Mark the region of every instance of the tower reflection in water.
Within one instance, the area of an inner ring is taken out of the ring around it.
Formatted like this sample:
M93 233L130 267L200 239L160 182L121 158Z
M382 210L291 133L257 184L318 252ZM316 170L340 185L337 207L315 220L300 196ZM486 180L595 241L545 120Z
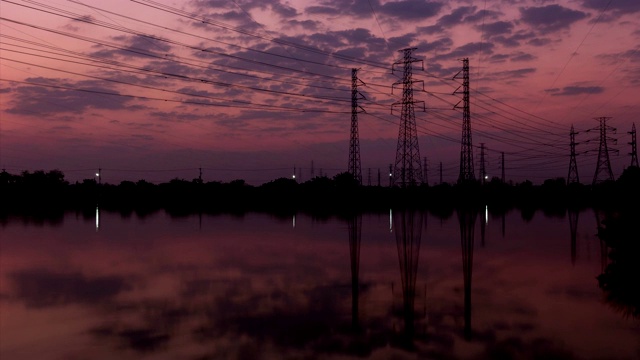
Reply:
M474 209L467 208L457 209L457 212L460 228L462 255L464 287L464 335L466 340L471 340L472 333L471 322L471 298L472 276L473 263L474 237L475 224L478 212Z
M403 302L402 311L404 326L404 339L409 342L415 333L415 312L416 282L423 222L423 217L421 213L411 210L401 210L393 212L393 223L395 230L395 236L397 247L401 277Z
M350 256L351 279L352 297L352 328L357 331L360 327L359 320L359 289L360 291L359 280L360 250L361 241L362 215L354 215L348 219L349 246Z

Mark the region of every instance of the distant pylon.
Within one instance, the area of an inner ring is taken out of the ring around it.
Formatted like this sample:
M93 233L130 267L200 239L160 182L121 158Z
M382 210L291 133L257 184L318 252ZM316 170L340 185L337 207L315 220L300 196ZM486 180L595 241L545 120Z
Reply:
M579 183L579 179L576 158L576 149L575 151L576 146L575 137L576 133L572 124L570 132L570 162L567 180L567 184L575 183Z
M415 116L414 104L424 101L414 101L413 94L413 84L420 81L416 81L412 79L412 74L413 70L412 63L423 61L412 57L412 53L417 48L407 48L399 51L403 52L403 59L393 64L393 66L403 64L403 80L393 85L403 84L403 97L402 101L392 105L392 110L394 106L401 105L401 115L398 138L395 165L393 175L393 182L401 187L414 186L422 181L422 173Z
M469 59L467 58L462 59L463 65L462 73L463 75L463 93L463 113L462 136L460 159L460 171L458 181L460 183L475 180L473 158L472 140L470 118L470 99L469 76ZM455 79L459 73L453 78ZM457 89L454 93L457 93Z
M480 169L481 183L484 184L486 180L487 174L486 176L485 157L485 148L484 143L480 143Z
M614 178L609 157L609 150L607 144L608 137L607 136L607 129L614 130L614 128L607 126L606 122L611 118L609 117L600 117L595 119L600 122L599 129L600 135L598 157L595 174L593 180L592 185L604 181L609 180L613 181ZM604 173L605 178L603 179L599 176Z
M630 134L632 138L631 143L630 141L629 146L630 144L632 149L630 154L631 156L631 166L639 167L638 166L637 144L636 139L636 132L635 123L633 123L631 132L627 133Z
M362 182L359 136L358 131L358 114L362 108L358 106L358 100L364 98L358 91L359 80L357 75L358 69L353 68L352 71L352 107L351 118L350 141L349 155L348 170L358 182L360 185Z

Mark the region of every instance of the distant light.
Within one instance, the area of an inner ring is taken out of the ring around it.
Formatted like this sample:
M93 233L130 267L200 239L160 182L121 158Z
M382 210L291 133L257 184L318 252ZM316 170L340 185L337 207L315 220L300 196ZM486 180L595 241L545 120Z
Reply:
M485 175L484 179L486 179L484 180L488 179L488 175Z
M389 177L392 177L392 173L391 174L390 172Z
M101 175L98 173L96 173L96 177L99 177Z
M295 174L291 177L294 179L296 178Z
M488 212L488 204L485 208L485 224L488 224L489 215Z

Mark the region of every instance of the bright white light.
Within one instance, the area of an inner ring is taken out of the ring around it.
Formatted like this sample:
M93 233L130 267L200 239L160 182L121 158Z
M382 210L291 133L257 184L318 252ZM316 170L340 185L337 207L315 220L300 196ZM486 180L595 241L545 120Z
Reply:
M486 206L485 209L485 224L488 224L488 220L489 216L488 211L488 206Z
M483 178L488 179L488 175L484 175L486 176Z
M96 177L99 177L101 175L98 173L96 173Z
M390 172L389 177L392 177L392 173L391 174Z
M291 177L294 179L296 178L295 174Z
M389 229L391 233L393 230L393 222L392 209L390 209L389 216Z
M100 220L99 221L100 216L99 207L96 207L96 233L99 230Z

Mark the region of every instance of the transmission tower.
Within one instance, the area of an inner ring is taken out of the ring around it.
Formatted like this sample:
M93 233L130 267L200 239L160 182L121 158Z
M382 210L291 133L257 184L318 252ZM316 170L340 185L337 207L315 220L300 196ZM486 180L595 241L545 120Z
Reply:
M424 102L420 101L414 101L413 94L413 84L417 82L422 82L424 87L424 82L412 80L413 62L421 62L423 70L424 68L422 61L412 57L412 53L417 48L407 48L399 51L403 52L403 59L393 64L392 73L396 65L403 64L403 80L393 85L403 84L403 101L392 104L392 108L401 104L401 114L393 179L394 183L402 187L414 186L422 181L422 173L415 116L415 111L414 107L416 103L422 103L424 107Z
M606 125L606 123L611 117L600 117L595 119L600 122L599 129L600 134L599 139L598 159L592 185L608 180L614 181L614 177L611 166L609 155L609 150L607 144L607 140L615 141L615 139L607 137L607 129L615 131L615 128ZM604 180L600 177L604 172Z
M470 105L469 70L469 59L467 58L462 59L463 65L462 73L463 77L462 91L463 97L463 113L462 136L460 159L460 171L458 181L458 183L466 182L475 180L473 158L472 138L470 120ZM460 72L454 76L454 80L460 73ZM458 93L457 89L454 94Z
M484 184L486 180L487 174L486 176L485 159L485 148L484 143L480 143L480 169L481 183Z
M358 100L364 98L361 93L358 92L358 85L360 81L357 75L358 69L353 68L352 71L352 107L351 118L350 141L348 172L352 174L359 184L362 184L361 162L360 157L360 149L358 129L358 114L362 109L358 104Z
M639 167L638 166L637 144L636 139L636 132L635 123L633 123L631 132L627 133L631 135L632 140L629 144L629 146L630 144L632 149L630 154L631 156L631 166Z
M579 179L576 158L576 149L575 151L576 146L575 137L576 133L572 124L570 134L570 159L569 170L567 180L567 184L575 183L579 183Z

